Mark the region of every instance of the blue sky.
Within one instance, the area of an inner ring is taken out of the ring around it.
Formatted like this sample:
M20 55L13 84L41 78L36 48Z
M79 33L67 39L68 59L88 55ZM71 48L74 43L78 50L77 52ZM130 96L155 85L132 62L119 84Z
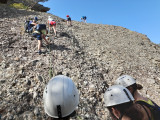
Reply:
M67 14L71 16L72 20L79 21L80 21L81 16L87 16L87 23L103 24L121 26L131 30L134 31L147 35L150 40L154 43L160 43L160 0L49 0L48 2L42 3L40 3L52 9L48 12L65 19Z

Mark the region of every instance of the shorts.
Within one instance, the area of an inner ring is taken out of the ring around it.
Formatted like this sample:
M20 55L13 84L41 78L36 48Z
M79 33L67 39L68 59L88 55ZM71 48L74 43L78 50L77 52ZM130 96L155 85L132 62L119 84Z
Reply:
M50 21L49 24L51 26L56 26L56 22L54 21Z
M36 38L38 39L36 40L42 40L41 34L35 33L34 32L32 36Z

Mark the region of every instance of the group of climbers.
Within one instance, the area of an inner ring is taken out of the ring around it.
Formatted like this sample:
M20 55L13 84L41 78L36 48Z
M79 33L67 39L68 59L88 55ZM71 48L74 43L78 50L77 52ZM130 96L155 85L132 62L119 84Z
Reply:
M105 105L109 111L113 120L160 120L160 107L151 100L142 96L137 90L139 90L143 88L141 85L137 84L135 79L128 75L125 75L121 76L116 80L115 85L110 86L106 91L104 95L104 99ZM58 75L51 79L46 86L44 90L43 96L44 108L45 112L53 119L65 120L69 120L71 116L75 115L76 109L79 103L79 96L78 91L74 83L70 78L63 75Z
M32 33L32 36L36 38L37 38L38 44L38 53L41 54L42 53L41 48L42 44L42 40L43 38L48 46L49 44L49 40L48 42L49 38L47 37L48 31L46 25L47 24L39 24L38 22L38 18L36 17L32 20L34 21L26 21L25 24L25 31L29 33Z
M142 89L143 87L139 84L137 84L135 79L128 75L123 75L118 78L115 82L115 84L107 88L106 92L104 94L104 99L105 105L109 111L113 120L160 120L160 107L154 102L148 98L142 96L142 95L137 91ZM71 78L68 77L63 75L58 75L51 79L46 86L44 90L43 95L44 109L47 114L53 119L65 120L69 120L71 116L75 115L77 106L78 106L79 102L79 93L74 83ZM47 34L51 32L52 28L56 37L57 33L56 32L56 23L54 19L53 20L51 16L49 16L47 21L48 29L47 31L47 27L46 24L38 24L38 18L36 17L35 16L34 20L29 23L31 25L27 27L28 32L33 32L33 37L36 37L38 41L38 53L41 54L42 39L46 40L45 41L48 45L50 44L48 40L49 39L46 39ZM67 17L66 21L67 25L72 26L71 19L70 15L65 16ZM84 22L86 22L86 17L84 16L80 19Z
M142 96L137 90L139 90L143 88L141 85L137 84L135 79L128 75L122 75L124 76L120 76L115 82L115 85L112 86L107 89L104 96L105 101L105 105L108 109L110 112L113 119L113 120L117 119L115 120L160 120L160 108L158 105L148 98Z
M71 19L72 18L68 15L66 15L67 20L66 18L67 24L67 25L72 26ZM81 19L82 22L86 23L87 16L86 18L86 16L82 16Z
M42 53L41 49L42 43L42 39L44 39L48 46L49 44L49 37L46 37L49 32L50 35L52 28L54 32L55 37L56 35L57 37L56 26L56 21L50 16L48 16L47 25L48 25L48 31L46 25L46 24L38 24L38 18L36 17L31 21L26 21L25 24L25 31L29 33L33 33L33 37L37 38L38 42L38 53L40 54ZM72 26L71 17L68 15L66 15L66 23L68 26ZM82 16L81 21L82 19L85 23L86 21L86 16Z

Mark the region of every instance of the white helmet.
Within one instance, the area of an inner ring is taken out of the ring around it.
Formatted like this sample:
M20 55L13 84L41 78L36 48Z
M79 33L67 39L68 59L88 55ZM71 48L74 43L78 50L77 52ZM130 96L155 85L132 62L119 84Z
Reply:
M128 75L123 75L119 77L115 82L115 84L121 85L125 87L131 86L132 85L136 83L136 80L130 76Z
M132 95L131 94L128 89L120 85L114 85L110 87L106 90L106 91L104 95L104 98L105 106L108 107L121 104L124 103L131 102L129 101L134 101L134 99Z
M70 78L63 75L59 75L57 76L56 76L50 80L45 88L43 93L44 107L46 113L50 116L56 118L61 118L65 117L69 115L75 110L79 103L79 94L77 89L74 83Z

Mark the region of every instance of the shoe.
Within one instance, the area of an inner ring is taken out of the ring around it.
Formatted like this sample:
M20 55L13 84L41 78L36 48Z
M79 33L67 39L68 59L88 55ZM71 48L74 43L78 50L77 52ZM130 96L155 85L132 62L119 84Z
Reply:
M42 53L40 49L38 52L39 55Z

